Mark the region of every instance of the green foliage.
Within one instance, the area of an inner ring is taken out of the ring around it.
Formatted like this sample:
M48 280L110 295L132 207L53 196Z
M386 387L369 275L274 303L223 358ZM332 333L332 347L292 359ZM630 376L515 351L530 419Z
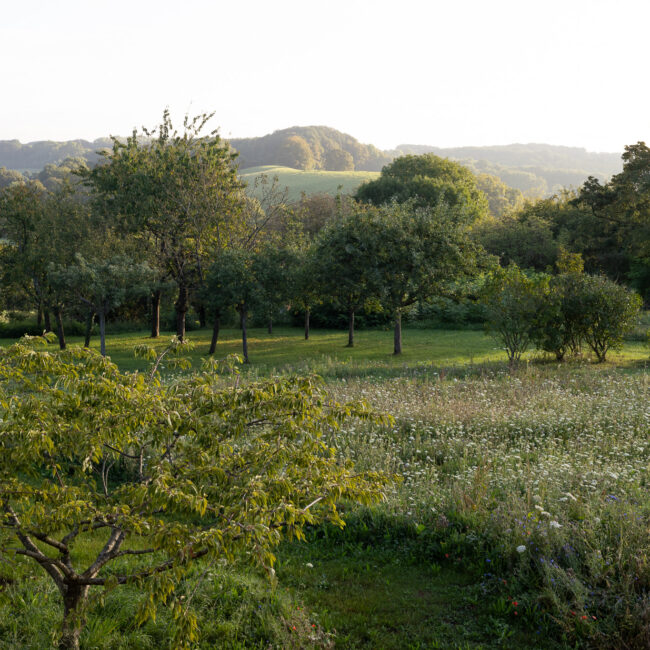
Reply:
M335 429L349 416L367 420L373 416L364 403L337 405L312 378L272 380L242 387L218 388L215 363L207 363L203 372L163 385L155 372L160 359L155 359L149 382L140 374L125 374L99 355L76 348L54 355L35 347L36 341L26 340L0 352L1 394L0 453L1 557L10 561L14 553L31 559L51 576L65 604L62 644L76 648L91 588L102 587L109 591L122 584L137 583L144 592L135 620L141 623L154 616L158 605L168 604L174 619L173 647L186 647L197 638L195 615L173 594L200 557L210 564L243 556L273 572L273 548L284 538L304 539L304 527L325 520L343 526L336 503L343 498L369 503L381 498L387 478L377 473L356 473L349 462L340 463L322 439L323 429ZM99 533L106 542L96 556L80 561L73 551L88 537ZM133 467L128 478L115 483L110 475L115 464L125 462ZM130 556L139 561L126 567L119 559Z
M177 333L182 339L185 328L185 316L189 307L191 290L201 284L203 268L212 254L229 243L243 228L244 197L234 164L235 156L215 131L207 135L200 135L211 116L205 114L185 119L182 132L175 131L169 114L167 110L157 130L144 132L149 138L158 132L156 138L143 143L136 131L124 144L115 137L112 152L105 154L105 161L84 174L85 182L91 191L96 211L120 223L122 228L136 235L153 268L172 279L179 289L175 306L178 318Z
M356 197L364 202L380 205L394 200L401 202L412 200L419 206L434 206L440 203L445 203L453 208L463 206L473 222L488 215L488 204L485 195L478 189L475 176L466 168L457 163L429 154L418 156L404 156L396 159L390 164L383 168L379 179L364 184L357 189Z
M505 269L498 269L488 276L484 285L481 298L487 313L487 330L503 345L511 364L518 362L533 340L538 323L542 297L547 293L549 277L543 275L529 277L515 265L511 265Z
M231 139L231 146L239 152L242 167L251 167L281 164L306 170L312 168L333 171L352 169L370 171L379 171L391 158L373 146L359 143L355 138L329 127L319 126L307 126L278 130L271 134L257 138Z
M580 311L582 318L584 330L584 340L594 352L599 362L605 361L608 350L621 347L624 335L632 330L638 317L642 302L638 294L614 282L603 276L584 276L580 288Z

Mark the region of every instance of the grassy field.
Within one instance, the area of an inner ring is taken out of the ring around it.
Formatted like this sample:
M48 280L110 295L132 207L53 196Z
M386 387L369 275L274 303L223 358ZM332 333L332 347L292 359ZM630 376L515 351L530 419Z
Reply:
M376 179L380 172L358 171L335 172L331 171L304 171L285 167L268 165L250 168L240 170L239 176L252 186L254 179L262 174L266 175L270 178L277 176L279 181L279 187L288 187L288 200L293 201L298 200L303 192L307 194L324 193L334 196L339 193L349 194L354 192L363 182Z
M458 375L504 368L506 356L494 340L481 331L453 330L405 329L403 333L403 355L392 355L392 331L360 330L355 333L355 348L346 347L348 333L338 330L312 330L309 340L305 342L302 329L281 327L268 334L265 329L250 329L248 335L250 365L241 367L242 373L252 377L284 373L315 373L327 380L350 377L382 377L417 376L435 378L441 373ZM132 333L111 335L107 339L107 355L124 370L145 370L149 363L134 357L134 347L145 344L163 351L173 334L164 332L158 340L151 339L146 331ZM622 350L610 352L606 364L592 364L586 350L584 360L568 364L576 371L588 367L600 372L612 368L633 372L643 370L650 359L650 351L643 341L629 341ZM212 331L207 329L189 332L187 336L192 348L186 352L195 368L199 368L208 351ZM237 329L223 329L220 334L216 358L241 353L241 332ZM523 365L547 363L544 356L531 350L524 357ZM82 345L82 337L68 337L69 345ZM99 350L99 338L91 339L91 348ZM0 338L0 345L9 345L15 341Z
M594 364L587 358L558 365L532 351L517 369L508 369L503 352L481 332L406 329L402 357L392 357L390 331L360 331L355 349L345 348L345 332L315 331L307 342L299 330L280 328L273 336L254 329L250 337L251 365L241 370L247 380L287 372L317 372L323 376L331 393L339 400L366 399L375 409L392 414L395 422L383 425L351 422L327 441L340 457L353 459L360 469L384 470L399 477L386 502L374 508L343 508L348 524L343 532L325 526L311 531L307 543L284 544L278 552L277 586L244 567L212 568L194 598L202 630L201 648L647 648L650 644L650 443L650 376L646 369L650 350L641 343L629 342L605 364ZM0 564L0 648L49 648L60 612L57 597L47 579L28 574L20 563L11 567ZM139 596L134 588L120 588L91 610L83 648L165 648L169 621L166 614L138 629L130 621ZM150 342L144 333L109 337L108 352L121 367L131 370L147 365L132 358L133 345ZM189 353L197 367L207 351L209 331L190 332L196 347ZM219 356L239 351L239 331L226 330L218 346ZM88 553L102 542L99 537L77 552Z

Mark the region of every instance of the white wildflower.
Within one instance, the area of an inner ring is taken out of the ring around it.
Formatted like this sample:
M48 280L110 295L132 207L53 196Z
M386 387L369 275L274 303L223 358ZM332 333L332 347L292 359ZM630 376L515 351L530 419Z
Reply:
M524 553L526 550L526 546L524 545L520 545L516 547L516 551L520 554Z

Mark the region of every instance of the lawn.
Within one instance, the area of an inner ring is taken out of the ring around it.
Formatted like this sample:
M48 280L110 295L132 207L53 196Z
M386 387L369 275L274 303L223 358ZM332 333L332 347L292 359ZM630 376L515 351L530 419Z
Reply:
M386 425L350 422L339 431L327 433L327 443L340 457L353 460L359 469L382 470L398 477L383 504L370 508L343 506L345 530L322 527L311 530L306 543L284 543L278 550L277 585L245 567L196 568L206 575L194 599L202 632L201 648L329 648L647 648L650 643L650 498L650 377L646 369L650 351L642 342L628 342L603 365L584 359L557 364L532 351L517 368L509 368L495 342L481 332L405 329L403 356L393 357L391 331L358 331L355 348L345 348L346 332L314 330L308 342L298 329L278 328L272 336L257 328L249 334L251 365L242 369L243 381L285 372L315 372L323 376L332 395L341 401L363 399L395 419ZM42 648L50 645L60 612L57 597L46 577L30 574L21 561L14 565L0 564L0 648ZM169 619L166 614L138 629L130 617L138 602L137 588L125 586L108 595L104 606L94 605L84 637L84 648L165 648ZM146 363L132 358L133 346L153 342L142 333L109 336L107 351L124 370L145 369ZM189 353L196 368L208 350L209 330L189 332L195 346ZM224 330L217 349L219 357L240 351L239 330ZM102 540L89 539L79 553L94 551ZM154 343L162 350L166 336Z
M334 196L340 193L351 194L364 182L377 179L380 172L362 171L305 171L279 166L261 166L239 170L239 177L249 184L248 191L255 195L256 191L254 185L255 179L264 173L270 180L277 176L280 189L288 188L288 201L296 201L300 199L302 194L326 193Z
M403 332L403 353L398 356L392 355L392 331L372 330L360 330L355 333L355 347L347 348L347 332L336 330L312 330L309 340L305 341L302 329L282 327L270 334L264 329L250 329L248 334L250 365L242 371L251 376L266 376L283 372L316 373L327 379L354 377L436 376L440 373L468 371L474 369L504 367L506 357L495 341L482 331L405 328ZM148 367L148 362L135 358L133 351L136 346L147 344L161 351L168 343L173 333L163 333L158 340L150 339L147 331L133 333L109 335L107 339L107 355L124 370L143 370ZM607 363L599 365L599 370L616 367L631 370L643 368L650 355L648 348L642 341L627 341L622 350L610 352ZM187 352L195 368L199 368L209 349L211 329L188 332L187 337L193 348ZM215 358L241 353L241 332L237 329L225 329L221 332ZM544 363L543 355L532 351L525 355L523 364ZM69 345L82 345L81 337L69 337ZM99 339L95 336L91 342L91 348L99 350ZM12 344L14 340L0 339L0 345ZM576 365L590 365L586 354L585 360Z

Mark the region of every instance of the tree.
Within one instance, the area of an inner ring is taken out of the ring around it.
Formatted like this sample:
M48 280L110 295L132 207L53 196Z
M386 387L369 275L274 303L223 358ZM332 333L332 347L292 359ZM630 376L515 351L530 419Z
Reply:
M377 239L373 231L377 224L372 218L370 211L360 206L346 214L341 214L335 219L329 222L320 232L314 244L314 259L317 279L322 297L333 301L336 306L346 312L348 317L348 347L354 347L355 313L366 306L373 298L378 299L379 288L373 269Z
M290 135L284 141L278 151L277 158L277 164L301 170L310 170L314 168L315 163L311 149L305 139L298 135Z
M59 267L50 272L50 280L57 285L72 292L94 314L98 315L100 332L100 350L103 357L106 353L106 343L105 328L107 315L114 309L119 306L130 296L147 295L153 275L146 263L137 263L125 256L115 256L106 260L87 260L79 253L75 258L75 263L65 267Z
M212 563L242 557L273 571L273 548L284 538L304 539L304 527L323 521L344 525L335 504L342 498L368 503L380 500L387 478L378 474L355 472L350 463L342 463L321 438L322 429L338 426L347 416L372 417L364 403L341 406L331 400L314 379L287 378L220 389L214 364L207 363L203 372L162 384L157 375L159 356L147 381L142 374L121 373L115 365L95 353L77 347L54 355L37 348L35 340L24 340L0 352L0 559L13 562L17 557L47 573L56 586L64 606L60 648L78 649L85 613L97 587L105 591L127 584L138 584L144 595L134 621L142 624L162 603L172 607L174 622L173 647L187 649L198 637L196 617L173 592L197 561ZM73 551L98 535L106 541L97 555L84 561Z
M488 203L484 194L478 189L476 179L472 172L458 163L430 154L408 155L397 158L390 164L384 167L379 178L360 185L356 194L357 199L377 206L395 200L399 203L414 200L417 206L434 206L442 202L453 208L460 205L464 205L473 222L488 216Z
M468 239L467 232L470 219L463 204L452 209L443 203L433 207L416 207L415 201L400 204L393 202L370 211L370 217L373 223L371 229L364 224L366 238L373 238L369 272L379 288L379 298L383 306L392 316L394 323L394 354L402 354L402 332L401 325L403 311L415 303L443 291L450 282L470 273L474 267L477 250Z
M283 247L277 243L267 242L252 256L251 271L254 276L257 287L257 306L259 310L266 317L268 334L272 333L273 318L284 308L285 312L291 296L291 271L297 262L296 254L291 249Z
M638 294L621 285L614 282L604 276L590 276L586 275L582 278L580 297L581 301L584 332L584 338L595 354L599 363L605 361L608 350L619 348L622 344L624 335L631 331L636 323L642 302Z
M488 275L483 289L481 298L486 307L487 317L486 327L496 340L503 344L511 365L516 364L532 342L537 328L542 296L547 292L549 277L544 275L529 277L512 263L507 269L499 268Z
M219 257L213 263L207 273L204 291L205 301L215 312L215 322L210 350L210 354L214 353L218 338L220 318L224 310L230 307L235 307L239 315L242 335L242 351L244 363L249 363L247 331L247 324L249 312L253 306L258 305L259 295L259 288L257 279L254 274L253 255L248 251L237 249L226 249L220 253Z
M53 268L67 265L72 262L76 252L92 247L102 235L102 230L95 224L91 225L87 206L78 200L72 187L65 184L55 192L47 192L38 184L12 184L0 192L0 233L8 242L2 249L0 260L5 286L23 293L37 310L39 324L43 315L48 329L50 311L55 315L60 348L64 348L66 344L62 317L63 311L71 296L66 288L51 282L50 273Z
M324 169L331 171L349 171L354 170L354 158L350 153L342 149L332 149L327 151L324 157Z
M212 116L204 114L191 119L186 116L181 134L174 130L169 114L166 110L157 132L144 130L145 141L135 131L124 143L113 137L113 150L104 155L106 161L84 174L86 184L90 187L96 211L111 216L142 241L143 249L158 264L175 283L178 291L175 306L177 317L177 336L182 340L185 334L185 321L190 302L190 292L201 284L204 268L216 251L225 246L242 229L241 209L245 200L242 183L238 180L234 163L236 156L215 130L205 137L200 134Z
M292 307L304 311L304 338L308 341L310 334L310 317L312 307L322 301L322 297L319 286L318 273L318 263L316 257L316 251L314 245L308 248L298 249L295 253L295 262L290 271L291 299Z
M553 353L558 361L562 361L568 351L575 356L580 352L582 342L585 336L585 320L583 298L584 277L583 272L584 264L580 254L572 254L561 248L557 266L558 274L551 277L546 291L542 293L533 338L537 348Z
M600 268L614 279L625 279L640 291L646 303L650 302L650 149L643 141L626 147L623 156L623 171L613 176L610 182L602 185L596 177L589 177L581 188L573 204L589 211L596 225L596 230L607 234L611 243L612 254L617 252L622 262L609 268Z

